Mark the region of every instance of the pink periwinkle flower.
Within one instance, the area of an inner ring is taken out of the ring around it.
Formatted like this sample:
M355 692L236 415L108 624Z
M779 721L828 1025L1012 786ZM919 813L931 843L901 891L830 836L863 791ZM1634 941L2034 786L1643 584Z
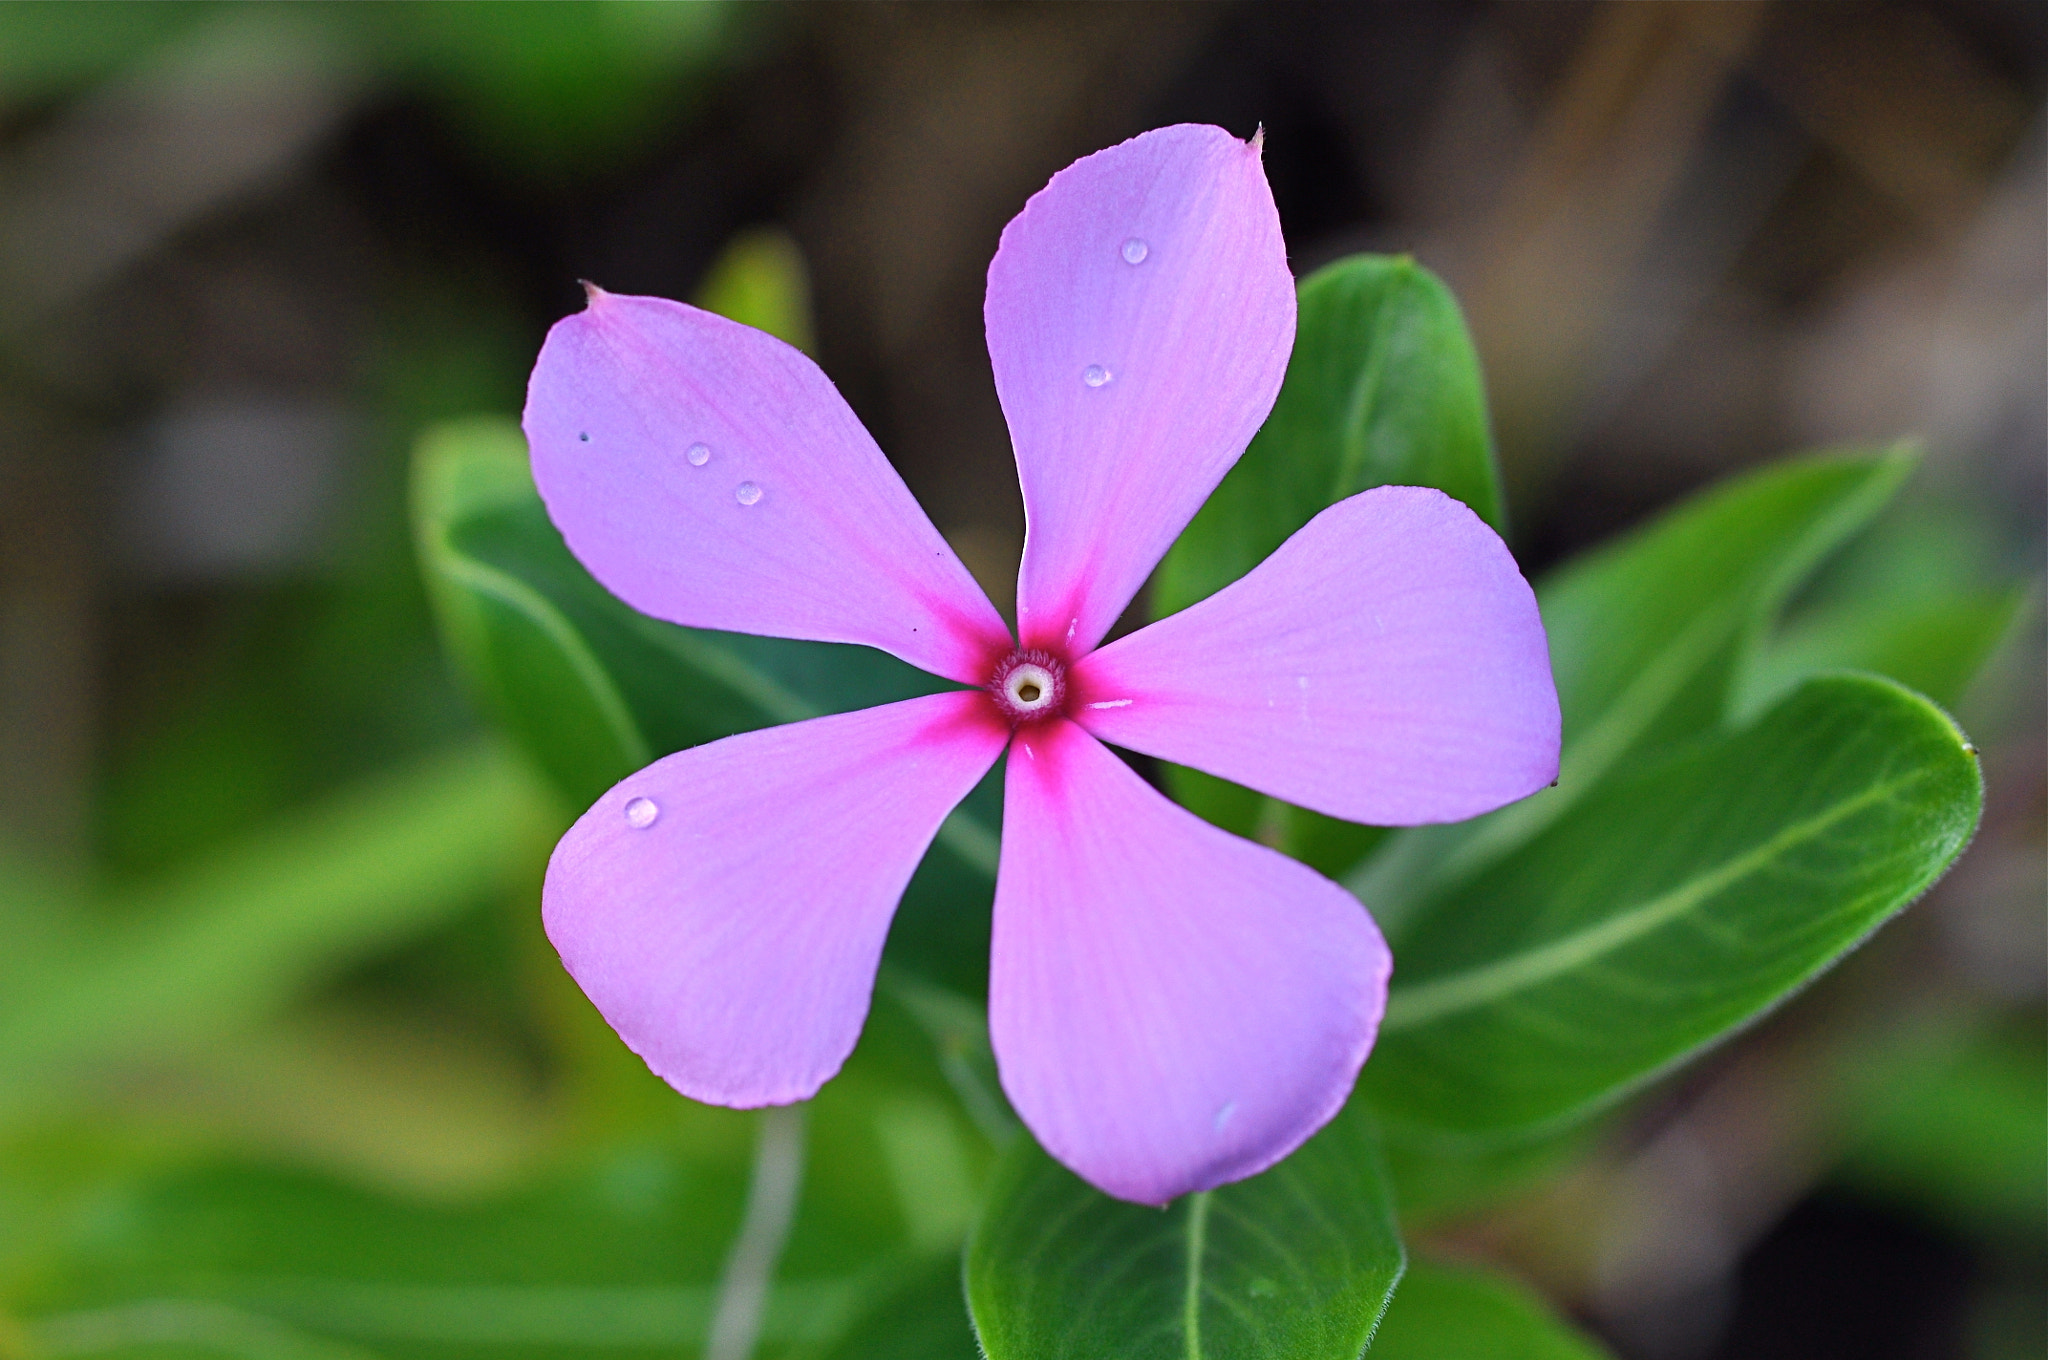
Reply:
M1259 149L1210 126L1176 126L1141 135L1060 171L1006 228L990 269L985 310L989 352L1022 483L1027 525L1015 637L826 377L804 354L762 333L676 302L592 291L588 309L554 326L533 373L524 423L540 493L573 552L611 591L642 612L689 626L873 646L970 688L738 735L664 757L608 791L561 840L544 880L544 923L568 970L627 1044L684 1095L739 1108L802 1101L839 1070L862 1029L889 920L948 810L1009 750L991 965L989 1026L1004 1091L1046 1150L1108 1194L1151 1205L1256 1173L1293 1150L1340 1109L1375 1038L1392 965L1380 932L1356 898L1299 862L1212 826L1158 794L1102 743L1182 763L1344 820L1396 826L1467 819L1544 787L1557 772L1559 713L1535 599L1502 542L1466 507L1432 488L1379 487L1328 507L1244 578L1178 614L1099 646L1154 566L1270 413L1293 345L1296 297Z

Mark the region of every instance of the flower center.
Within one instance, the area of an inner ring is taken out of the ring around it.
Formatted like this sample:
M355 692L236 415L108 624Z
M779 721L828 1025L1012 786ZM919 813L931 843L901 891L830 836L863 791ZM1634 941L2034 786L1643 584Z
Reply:
M1065 665L1049 653L1037 650L1019 650L1004 658L996 667L987 686L999 710L1014 724L1038 721L1059 715L1063 711L1066 691Z

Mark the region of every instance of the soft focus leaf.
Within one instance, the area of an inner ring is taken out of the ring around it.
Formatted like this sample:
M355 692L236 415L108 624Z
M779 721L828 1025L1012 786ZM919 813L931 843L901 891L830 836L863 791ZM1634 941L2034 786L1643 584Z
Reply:
M1754 726L1603 786L1516 854L1434 902L1405 938L1384 1027L1361 1087L1388 1122L1480 1134L1550 1125L1602 1105L1761 1013L1816 975L1936 880L1968 843L1981 808L1982 784L1973 753L1948 718L1922 698L1877 677L1841 676L1812 679Z
M985 1217L968 1249L967 1284L975 1325L988 1360L1082 1360L1213 1356L1353 1360L1364 1346L1402 1270L1404 1258L1373 1140L1362 1116L1353 1110L1338 1118L1280 1165L1248 1180L1183 1198L1162 1211L1114 1200L1091 1188L1024 1139L1007 1155Z
M734 29L732 8L720 3L631 3L621 0L568 4L490 2L471 5L322 6L322 17L381 77L425 92L452 112L472 141L519 168L570 176L587 174L631 155L650 131L674 122L707 82L701 78Z
M547 518L527 470L524 439L511 421L485 418L438 427L423 439L415 472L415 517L422 555L452 653L498 718L580 806L656 756L741 731L938 691L944 683L871 649L693 630L647 618L613 597L576 562Z
M671 1144L607 1148L587 1166L556 1172L505 1198L450 1206L383 1198L315 1177L228 1163L138 1178L100 1190L91 1228L49 1255L7 1302L26 1317L28 1336L50 1347L81 1334L143 1342L153 1313L165 1339L213 1355L226 1317L358 1346L383 1356L652 1355L699 1347L709 1324L724 1247L738 1221L746 1182L744 1161L692 1154ZM842 1250L839 1274L786 1280L770 1294L763 1333L772 1351L833 1336L861 1292L856 1260Z
M494 715L572 800L586 801L653 755L637 719L567 612L523 580L454 543L458 531L475 537L475 524L504 521L537 500L523 461L523 442L509 421L482 419L436 427L422 440L414 468L413 509L415 532L426 578L449 651Z
M1897 450L1873 457L1827 457L1794 461L1731 480L1547 577L1538 589L1563 716L1563 754L1558 784L1507 808L1456 826L1416 828L1397 834L1347 882L1396 939L1419 898L1471 877L1565 815L1626 763L1722 726L1743 664L1789 594L1820 560L1881 508L1913 467L1912 454Z
M658 1120L610 1124L593 1144L569 1145L518 1184L456 1197L385 1193L314 1174L193 1151L188 1143L131 1152L97 1119L86 1136L13 1137L0 1153L0 1314L22 1317L26 1336L53 1349L87 1339L182 1342L198 1353L290 1354L283 1343L356 1348L385 1357L658 1356L699 1353L715 1310L727 1253L744 1210L754 1115L671 1100ZM808 1145L793 1230L773 1269L759 1356L816 1355L860 1315L873 1336L944 1264L954 1335L968 1337L956 1255L991 1164L991 1149L955 1103L921 1025L884 996L845 1071L806 1107ZM275 1336L278 1347L236 1351L231 1339Z
M1547 1180L1595 1150L1612 1120L1597 1118L1572 1124L1538 1137L1519 1137L1506 1141L1448 1137L1439 1129L1383 1125L1380 1133L1384 1162L1405 1227L1412 1232L1479 1212Z
M2023 1022L1953 1036L1926 1025L1874 1053L1862 1053L1847 1076L1849 1153L1838 1175L1859 1190L1915 1209L1971 1237L2039 1244L2048 1225L2048 1061L2039 1024Z
M531 1071L512 1047L451 1024L444 1010L411 1017L398 1006L328 1002L175 1055L147 1054L147 1080L93 1107L102 1116L117 1111L215 1133L226 1145L337 1173L360 1184L426 1196L499 1189L525 1172L562 1132L558 1103L536 1088Z
M1270 418L1159 567L1153 587L1154 617L1176 612L1244 575L1325 507L1371 487L1390 484L1434 486L1463 501L1498 529L1504 515L1477 359L1454 298L1436 276L1406 256L1355 255L1328 266L1300 283L1297 335L1286 378ZM1167 783L1178 800L1218 826L1272 844L1330 874L1350 869L1383 834L1287 805L1197 771L1169 765Z
M1771 640L1744 671L1736 707L1744 715L1762 711L1809 676L1831 670L1858 669L1889 676L1952 710L2032 598L2032 591L2022 588L2002 591L1977 591L1933 600L1900 602L1885 596L1868 597L1800 619Z
M776 228L762 228L740 234L725 246L700 286L694 301L697 306L763 331L807 352L814 349L807 268L798 245L788 233Z
M1605 1350L1553 1315L1540 1299L1516 1284L1477 1269L1416 1262L1411 1265L1373 1339L1370 1354L1373 1360L1604 1360Z
M873 649L682 628L640 615L602 588L570 554L532 487L523 437L509 419L481 418L439 426L422 438L414 473L414 529L448 650L485 706L579 808L655 757L737 732L938 691L945 683ZM962 905L989 893L995 868L998 782L994 774L945 825L906 894L890 956L972 994L981 991L987 950L987 914Z
M123 898L100 924L77 930L0 1003L0 1111L41 1081L70 1076L110 1058L202 1044L274 1009L309 983L468 909L525 866L557 817L551 801L517 762L495 746L479 744L370 781Z
M922 1275L911 1277L905 1287L869 1308L822 1360L981 1360L966 1304L959 1260L951 1254L935 1259Z

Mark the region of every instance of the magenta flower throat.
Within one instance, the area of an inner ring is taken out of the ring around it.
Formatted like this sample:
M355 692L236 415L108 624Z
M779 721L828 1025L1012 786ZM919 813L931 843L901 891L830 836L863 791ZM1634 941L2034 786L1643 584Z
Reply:
M1258 147L1206 126L1150 132L1064 169L1008 225L988 274L988 345L1028 514L1014 638L831 384L807 357L767 335L672 301L603 294L552 329L533 374L524 422L539 490L571 549L605 586L642 612L689 626L873 646L970 688L734 736L662 758L609 790L561 840L545 877L544 923L568 970L623 1039L679 1092L742 1108L807 1099L838 1070L859 1037L891 915L947 812L1009 751L990 975L990 1033L1005 1093L1047 1151L1109 1194L1151 1204L1254 1174L1290 1152L1339 1110L1375 1040L1391 959L1372 918L1348 892L1295 860L1212 827L1150 788L1102 743L1185 764L1338 818L1392 826L1465 819L1526 795L1556 776L1560 717L1534 597L1502 543L1470 510L1436 490L1383 486L1330 506L1245 577L1199 604L1103 647L1101 639L1272 409L1293 343L1296 297Z

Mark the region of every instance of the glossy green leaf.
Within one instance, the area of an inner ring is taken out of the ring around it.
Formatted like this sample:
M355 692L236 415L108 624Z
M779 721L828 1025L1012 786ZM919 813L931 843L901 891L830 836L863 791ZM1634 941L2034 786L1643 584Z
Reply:
M1606 1350L1555 1316L1540 1298L1522 1286L1483 1270L1417 1261L1410 1266L1372 1342L1371 1360L1605 1360Z
M1285 380L1270 418L1161 564L1154 586L1154 615L1174 613L1241 577L1325 507L1371 487L1390 484L1435 486L1463 501L1498 528L1501 517L1500 494L1476 355L1453 297L1438 278L1406 256L1357 255L1335 262L1300 282L1297 334Z
M1463 824L1404 830L1346 881L1397 939L1420 899L1469 878L1524 843L1603 787L1608 775L1657 751L1720 728L1732 710L1742 669L1791 592L1819 562L1885 504L1914 465L1911 453L1899 450L1872 457L1824 457L1789 462L1733 479L1549 576L1538 589L1563 716L1563 753L1558 784L1499 811Z
M967 1257L968 1293L977 1332L989 1360L1119 1360L1275 1357L1287 1360L1354 1360L1366 1343L1402 1270L1404 1258L1372 1136L1361 1112L1348 1110L1279 1166L1248 1180L1181 1199L1162 1211L1113 1200L1088 1186L1025 1139L1008 1154Z
M1982 786L1973 751L1945 714L1922 698L1878 677L1847 675L1812 679L1754 725L1605 784L1517 853L1434 902L1399 946L1394 991L1362 1088L1388 1123L1480 1134L1553 1125L1601 1106L1760 1014L1816 975L1934 882L1969 842L1981 807Z

